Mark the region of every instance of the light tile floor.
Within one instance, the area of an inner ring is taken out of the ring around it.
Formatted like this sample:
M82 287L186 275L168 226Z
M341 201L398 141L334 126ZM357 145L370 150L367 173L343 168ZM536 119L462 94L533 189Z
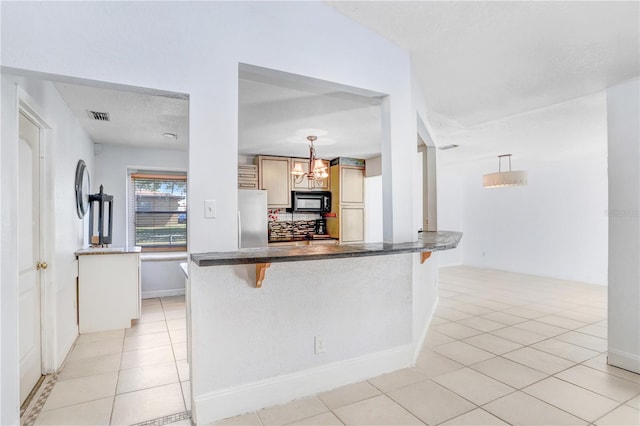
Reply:
M186 412L190 406L188 365L186 361L186 314L184 296L156 299L146 299L142 301L142 317L129 329L81 335L66 361L48 398L35 422L36 425L110 425L129 425L161 417Z
M402 425L407 424L426 425L640 425L640 375L606 365L607 295L605 287L506 272L465 267L449 267L440 270L440 301L416 366L320 394L222 421L218 425ZM130 330L99 335L85 335L80 338L37 422L41 424L128 424L179 412L188 407L188 366L184 360L185 328L181 313L185 311L183 299L145 300L143 319Z

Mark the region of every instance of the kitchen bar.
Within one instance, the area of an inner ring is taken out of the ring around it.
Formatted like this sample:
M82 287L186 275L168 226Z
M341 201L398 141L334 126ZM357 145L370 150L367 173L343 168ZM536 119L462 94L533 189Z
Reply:
M439 251L456 248L461 238L461 232L423 232L418 241L394 244L355 244L249 248L236 251L192 254L187 285L189 335L194 418L200 423L207 423L325 391L414 365L419 353L437 302ZM257 292L256 278L264 280L264 286ZM256 277L256 269L267 277Z
M242 264L254 264L278 262L287 262L356 257L373 256L419 252L431 252L456 248L462 236L460 232L441 231L437 232L421 232L418 241L405 243L369 243L359 244L304 246L288 246L241 249L237 251L227 252L219 252L196 254L191 254L191 260L198 266L233 265Z

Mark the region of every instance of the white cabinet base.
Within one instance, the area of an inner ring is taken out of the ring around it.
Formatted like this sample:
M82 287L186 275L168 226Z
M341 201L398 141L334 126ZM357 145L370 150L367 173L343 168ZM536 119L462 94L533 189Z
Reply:
M101 254L79 255L79 300L78 304L79 314L79 334L119 329L131 327L131 321L140 317L140 253Z

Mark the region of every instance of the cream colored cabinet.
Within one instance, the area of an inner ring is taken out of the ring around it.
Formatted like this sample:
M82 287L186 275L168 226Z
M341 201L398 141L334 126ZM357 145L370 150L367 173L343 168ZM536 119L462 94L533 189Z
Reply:
M246 165L238 165L238 189L258 189L258 166L254 165Z
M338 215L335 219L327 219L327 228L331 236L339 239L340 243L359 243L364 242L365 228L364 166L357 165L341 164L339 159L338 163L331 166L330 174L332 198L332 211ZM349 163L356 163L362 160L344 159Z
M140 317L141 306L140 250L137 248L131 251L112 249L84 249L77 252L78 260L78 294L79 330L80 334L127 328L131 327L131 321Z
M340 166L340 204L364 204L364 168L346 166Z
M255 161L258 167L259 184L259 188L267 191L268 208L289 208L291 205L291 181L290 177L291 163L291 159L286 157L261 156L257 156Z
M356 206L342 206L339 211L340 220L340 241L343 243L358 243L364 241L364 206L360 207Z
M330 176L317 182L318 181L311 182L306 176L302 179L298 178L294 175L291 175L291 184L292 190L297 190L301 191L310 190L322 190L326 191L330 190ZM309 158L291 158L291 170L295 169L298 164L306 174L309 170ZM327 166L327 172L329 172L329 161L325 160L320 160Z

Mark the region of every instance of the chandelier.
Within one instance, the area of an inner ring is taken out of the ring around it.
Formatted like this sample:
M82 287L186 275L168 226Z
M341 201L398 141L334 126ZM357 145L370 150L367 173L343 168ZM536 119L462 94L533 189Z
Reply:
M306 137L309 143L309 161L308 170L306 173L302 168L301 164L297 163L291 173L294 177L296 184L300 184L306 177L308 181L318 185L322 185L322 181L328 177L327 164L322 160L316 158L314 143L317 139L317 136L310 135Z
M528 183L528 175L527 171L511 171L511 154L498 155L499 163L499 169L498 173L485 174L483 177L483 188L492 188L516 186L526 186ZM501 162L503 157L508 157L509 161L509 171L501 172Z

